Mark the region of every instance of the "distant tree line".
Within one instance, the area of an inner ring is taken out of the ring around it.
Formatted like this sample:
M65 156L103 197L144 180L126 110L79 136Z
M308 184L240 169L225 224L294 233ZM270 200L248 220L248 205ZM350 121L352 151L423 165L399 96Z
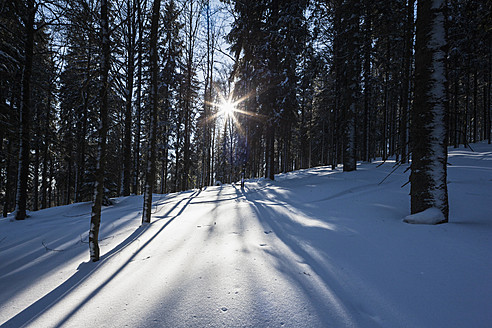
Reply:
M110 197L146 193L147 205L152 192L166 193L238 181L241 175L274 179L274 174L321 165L342 166L345 171L356 170L356 162L395 156L402 164L410 160L419 131L411 132L420 116L414 116L419 81L416 42L417 4L425 13L437 3L441 14L432 14L427 23L442 19L445 85L444 111L445 137L441 146L466 144L491 138L491 4L486 1L437 1L427 8L428 1L282 0L235 1L185 0L0 0L0 201L4 216L15 210L17 219L25 218L26 212L54 206L98 199L96 208L108 203ZM237 110L229 115L220 115L220 105L230 92Z

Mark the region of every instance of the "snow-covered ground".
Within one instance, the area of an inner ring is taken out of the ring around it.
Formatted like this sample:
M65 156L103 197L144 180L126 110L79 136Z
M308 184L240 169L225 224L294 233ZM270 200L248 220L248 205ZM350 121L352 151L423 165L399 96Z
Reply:
M436 226L406 224L401 221L409 214L409 191L407 166L401 166L388 176L394 168L394 161L359 164L357 172L344 173L324 166L277 176L275 181L249 180L243 190L237 185L227 185L167 195L155 195L152 224L140 227L142 198L137 196L115 199L115 205L103 209L101 231L101 262L88 262L89 252L87 243L90 203L82 203L39 211L23 222L12 222L10 218L0 220L0 326L5 327L368 327L492 327L492 146L483 143L473 145L475 152L463 148L450 150L448 171L450 207L450 223Z

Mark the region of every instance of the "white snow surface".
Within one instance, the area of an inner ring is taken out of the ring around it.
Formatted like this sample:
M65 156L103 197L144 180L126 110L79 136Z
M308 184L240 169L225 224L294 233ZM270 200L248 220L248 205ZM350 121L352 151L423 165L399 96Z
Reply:
M11 216L0 221L0 327L448 327L491 327L492 321L492 147L484 143L472 145L474 152L468 149L450 149L448 173L450 208L450 223L439 225L409 225L401 222L409 213L409 185L401 187L408 179L407 165L401 166L383 182L379 184L394 168L394 161L358 164L357 171L344 173L340 168L319 167L276 176L276 180L247 180L243 191L238 185L225 185L167 195L154 195L152 224L140 226L143 198L139 196L117 198L114 205L103 208L100 239L102 257L99 262L89 262L88 237L91 203L81 203L33 212L26 221L13 221Z
M444 221L446 219L445 218L442 212L438 208L434 207L425 210L421 212L405 217L403 221L407 223L416 224L437 224Z

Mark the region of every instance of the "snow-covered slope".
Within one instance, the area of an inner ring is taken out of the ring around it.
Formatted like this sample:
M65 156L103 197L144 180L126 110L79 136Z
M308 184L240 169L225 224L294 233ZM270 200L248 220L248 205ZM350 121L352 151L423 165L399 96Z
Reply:
M116 199L116 204L103 210L101 232L102 260L96 263L88 262L87 234L89 225L90 203L84 203L38 211L22 222L11 222L10 218L0 220L0 324L4 327L385 327L491 327L492 317L492 146L476 143L473 153L467 149L450 150L448 171L450 202L450 223L436 226L406 224L401 220L409 214L409 191L407 166L400 166L389 176L395 162L360 164L356 172L345 173L325 167L310 169L277 176L275 181L249 180L244 189L229 185L154 197L154 214L150 225L140 227L142 197L136 196Z

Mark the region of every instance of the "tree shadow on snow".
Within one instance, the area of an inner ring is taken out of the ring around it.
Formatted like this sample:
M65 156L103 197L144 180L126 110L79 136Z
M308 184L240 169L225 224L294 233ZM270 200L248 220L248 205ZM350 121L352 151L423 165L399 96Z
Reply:
M165 218L174 210L184 203L177 214L171 217L136 251L108 278L104 281L87 296L64 317L59 319L58 323L53 327L61 327L89 301L95 296L111 281L130 263L135 259L138 254L145 248L176 218L180 215L196 196L200 195L200 191L195 191L189 197L184 198L177 202L164 214L149 224L142 225L124 240L110 251L102 256L99 262L84 262L80 264L76 271L70 278L41 298L4 323L1 327L19 327L27 325L35 320L60 302L85 281L89 279L95 272L103 268L108 261L115 255L121 252L141 237L152 226Z
M323 242L328 239L336 239L339 232L336 228L328 229L321 224L317 226L305 225L300 222L291 219L291 215L297 215L288 208L289 199L283 199L282 195L270 189L267 194L261 191L238 190L250 204L264 228L266 233L273 233L294 254L294 258L288 257L274 249L265 248L265 251L276 259L277 270L283 274L301 290L306 295L319 318L325 323L336 326L353 326L357 324L353 314L357 309L351 304L346 304L344 294L344 288L340 282L338 270L332 268L331 257L327 252L328 246ZM314 220L325 222L306 210L300 210L296 205L297 214L301 213ZM311 279L319 279L323 286L323 290L318 289L316 281ZM284 210L292 212L286 215Z

